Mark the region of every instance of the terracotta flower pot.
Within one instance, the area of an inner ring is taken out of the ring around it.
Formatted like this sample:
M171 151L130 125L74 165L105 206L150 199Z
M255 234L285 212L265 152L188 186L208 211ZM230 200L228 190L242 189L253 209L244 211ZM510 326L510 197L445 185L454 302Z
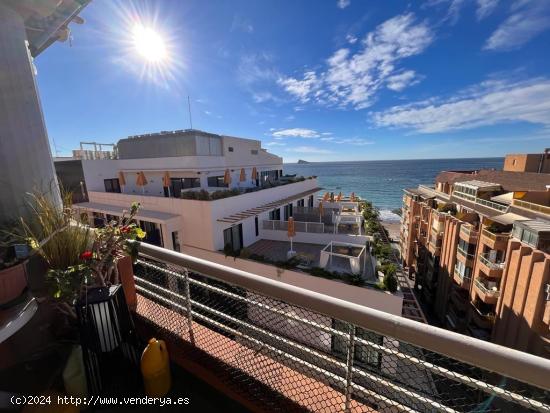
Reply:
M124 256L120 258L119 257L117 265L120 279L125 296L128 307L132 310L135 310L137 306L137 299L135 283L133 269L132 260L130 256Z
M21 295L27 286L26 271L25 272L26 261L16 265L2 270L0 270L0 306L3 306L16 299Z

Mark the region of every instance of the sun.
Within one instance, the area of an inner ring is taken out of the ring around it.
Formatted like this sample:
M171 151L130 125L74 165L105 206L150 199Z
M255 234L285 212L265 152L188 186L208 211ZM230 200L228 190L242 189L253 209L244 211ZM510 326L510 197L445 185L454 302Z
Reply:
M167 51L165 42L161 35L153 29L144 26L140 24L136 24L133 28L132 33L132 38L134 47L138 54L148 62L159 63L167 58Z

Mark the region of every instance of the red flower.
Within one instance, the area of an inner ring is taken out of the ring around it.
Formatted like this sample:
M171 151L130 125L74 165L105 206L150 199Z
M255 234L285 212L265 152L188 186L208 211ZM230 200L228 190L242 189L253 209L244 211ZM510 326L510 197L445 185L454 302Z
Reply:
M89 260L93 258L93 253L90 251L84 251L84 252L80 254L79 258L82 260Z
M128 233L130 231L130 227L128 226L123 226L122 228L121 226L120 232L123 233Z

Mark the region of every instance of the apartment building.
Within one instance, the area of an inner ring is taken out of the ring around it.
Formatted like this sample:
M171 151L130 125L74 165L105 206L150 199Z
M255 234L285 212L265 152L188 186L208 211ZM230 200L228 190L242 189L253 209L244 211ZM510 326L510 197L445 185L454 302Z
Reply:
M121 216L133 201L142 204L137 218L140 225L147 233L147 242L179 251L182 244L214 251L221 250L228 244L236 251L260 239L260 223L277 212L287 220L293 205L313 205L314 195L319 189L316 178L284 177L282 159L262 148L260 141L219 135L193 130L181 130L129 137L119 140L110 158L79 151L80 159L56 159L55 165L60 182L65 182L86 201L74 205L88 214L91 225L100 225L105 218ZM75 176L83 177L80 186L75 183ZM280 209L287 212L281 215Z
M503 170L453 171L442 172L436 177L434 186L421 185L417 188L406 189L403 198L403 214L400 241L403 261L411 277L415 277L415 287L422 299L442 325L451 330L550 358L550 174L546 173L544 167L550 156L546 150L542 155L510 155L505 158ZM539 167L533 172L534 159L538 160Z

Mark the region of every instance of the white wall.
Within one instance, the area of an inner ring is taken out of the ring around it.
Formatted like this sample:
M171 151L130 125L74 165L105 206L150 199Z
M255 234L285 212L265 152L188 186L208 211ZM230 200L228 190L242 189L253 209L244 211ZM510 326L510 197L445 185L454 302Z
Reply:
M323 233L314 233L296 232L296 235L293 240L294 242L307 243L322 245L326 245L331 241L344 242L356 244L364 246L367 240L372 239L372 237L361 235ZM277 230L264 230L260 227L261 234L261 238L266 239L280 241L288 241L287 231Z

